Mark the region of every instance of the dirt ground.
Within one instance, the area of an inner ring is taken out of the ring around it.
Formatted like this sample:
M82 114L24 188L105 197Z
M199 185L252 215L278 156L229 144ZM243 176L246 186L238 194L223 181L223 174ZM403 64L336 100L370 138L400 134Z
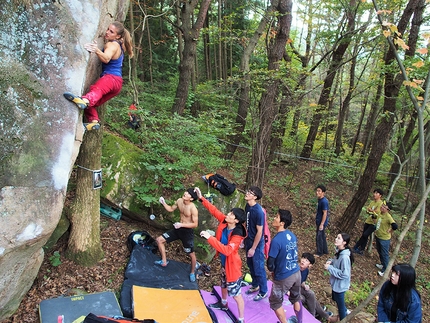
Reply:
M9 319L1 323L8 323L39 322L38 305L42 300L62 296L70 296L80 292L92 293L110 290L115 292L119 296L125 267L128 261L129 252L126 245L126 241L129 233L139 230L147 230L154 238L162 232L146 224L134 222L124 217L119 221L114 220L101 216L101 239L105 257L95 266L89 268L78 266L61 255L62 264L57 267L53 267L49 259L56 250L64 256L67 244L67 239L62 237L53 250L45 253L45 258L38 275L33 285L21 303L16 313ZM315 244L314 214L316 205L303 205L299 208L292 204L291 192L283 192L269 186L265 190L266 198L263 203L270 201L270 205L290 209L293 215L293 223L290 228L297 236L299 241L299 252L314 252ZM326 259L333 256L334 252L334 239L337 232L335 228L329 227L327 240L329 247L333 254L321 257L312 268L308 280L312 289L316 292L319 301L333 311L337 312L335 304L330 297L330 289L327 273L324 269L323 265ZM371 255L357 256L352 271L352 291L365 296L369 293L362 285L367 284L371 289L380 281L375 264L379 263L376 251ZM422 297L423 311L423 316L427 317L430 312L428 290L429 273L426 267L429 245L429 241L423 241L420 261L417 265L418 285ZM217 274L220 264L218 259L214 259L210 264L212 274L208 277L199 277L198 281L200 289L211 291L212 285L219 285L219 278ZM189 261L187 257L183 252L180 243L175 242L167 246L167 258L185 262ZM403 255L412 253L413 244L405 242L401 249ZM341 215L343 210L333 207L330 220L334 223L337 217ZM363 311L375 315L376 299ZM327 194L330 200L330 195L337 194L336 190L341 188L334 185ZM356 226L352 235L356 237L361 229L361 223ZM347 305L352 311L357 305L350 301ZM350 322L371 322L356 318ZM244 260L243 273L247 272L246 264ZM268 208L269 224L271 221L270 208ZM349 200L347 194L343 193L345 200ZM409 259L402 259L406 263Z

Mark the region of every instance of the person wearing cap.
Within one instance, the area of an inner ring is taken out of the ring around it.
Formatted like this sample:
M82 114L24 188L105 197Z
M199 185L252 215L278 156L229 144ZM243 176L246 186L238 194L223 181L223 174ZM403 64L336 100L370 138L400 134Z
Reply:
M160 197L159 201L168 212L173 212L177 209L179 209L180 215L180 221L173 224L174 228L164 233L158 237L156 239L161 256L161 260L155 261L155 264L163 267L167 266L168 262L166 256L165 244L177 240L181 240L185 251L191 258L191 270L189 278L192 283L196 281L195 271L196 265L196 256L194 250L194 233L193 229L198 226L198 211L193 202L198 199L197 195L193 188L188 188L183 194L182 198L180 198L171 206L166 203L163 197Z
M221 263L221 300L215 303L209 305L209 307L226 311L228 311L227 296L233 297L237 305L239 317L237 323L244 323L244 301L241 293L242 277L242 262L239 253L239 248L243 240L246 236L246 230L244 223L246 219L246 215L244 210L240 208L232 208L230 212L226 215L219 211L215 206L202 196L200 189L196 187L195 190L199 199L203 205L219 222L214 238L208 231L201 231L200 236L208 240L210 245L216 250L220 257Z
M376 248L380 258L381 264L376 264L376 267L379 269L378 274L379 276L383 276L389 262L389 254L391 234L394 230L397 230L398 226L392 217L389 212L392 207L390 203L385 203L380 206L381 213L376 224L375 238L376 242Z
M356 243L353 248L353 252L362 255L365 249L368 242L369 237L376 229L376 224L381 212L380 213L380 208L383 203L382 198L384 192L380 189L375 189L373 192L373 201L371 201L366 209L366 212L368 216L365 221L363 228L362 235Z
M245 238L244 243L247 260L247 264L252 278L252 285L246 292L246 294L252 294L258 292L256 296L252 299L255 301L260 301L268 296L267 277L265 267L265 258L264 251L265 241L263 232L266 225L265 214L263 208L257 201L261 199L263 194L260 188L256 186L252 186L246 191L245 200L247 203L245 209L247 219L246 223L248 236Z

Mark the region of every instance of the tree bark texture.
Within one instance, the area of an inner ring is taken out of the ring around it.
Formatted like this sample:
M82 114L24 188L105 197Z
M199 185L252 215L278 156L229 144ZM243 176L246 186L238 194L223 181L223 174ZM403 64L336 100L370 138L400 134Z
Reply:
M241 58L240 69L243 74L243 78L239 90L239 95L238 110L235 121L234 134L230 136L228 140L231 144L227 146L225 159L231 159L243 138L243 134L246 124L246 120L250 104L251 82L249 63L250 58L255 48L269 21L274 8L272 6L267 9L265 14L260 21L258 28L250 39L248 45L245 47Z
M339 38L337 48L334 50L331 62L325 78L322 91L319 99L317 108L313 116L307 139L300 156L304 158L310 158L317 135L321 119L330 99L330 95L335 78L344 55L351 42L352 38L351 38L355 28L356 8L357 4L357 0L351 0L346 13L347 17L347 24L346 33Z
M86 132L77 161L77 179L76 195L69 218L71 222L71 230L68 244L67 257L84 266L92 266L104 257L100 239L100 190L93 190L93 174L91 170L97 170L101 169L101 158L102 130Z
M256 185L263 188L264 176L268 166L268 152L272 130L272 126L277 116L278 104L276 100L279 94L279 90L280 78L275 78L266 86L259 103L259 119L260 125L256 140L252 152L252 157L250 166L247 173L247 185ZM277 2L276 8L279 14L277 17L278 21L278 26L275 38L269 46L268 51L269 62L268 63L268 69L275 71L279 70L279 63L284 54L287 41L289 37L292 19L291 11L292 7L292 1L288 0L281 0Z
M180 15L181 23L180 27L183 38L183 44L184 44L179 67L179 80L175 97L174 103L172 108L172 112L182 115L185 109L189 90L189 84L191 79L194 66L196 51L196 46L200 31L203 26L211 0L203 0L200 5L198 16L195 23L193 25L192 22L193 12L199 2L196 0L189 1L181 2L181 11Z

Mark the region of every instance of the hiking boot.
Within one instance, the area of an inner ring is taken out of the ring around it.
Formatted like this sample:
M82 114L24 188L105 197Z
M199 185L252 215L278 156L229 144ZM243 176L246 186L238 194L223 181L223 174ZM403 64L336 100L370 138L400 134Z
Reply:
M217 302L212 304L207 305L211 308L216 309L217 309L221 310L226 311L228 310L228 306L226 303L225 305L220 301Z
M252 285L251 288L249 288L246 292L247 295L252 294L259 291L259 286L253 287Z
M95 130L99 130L100 128L100 123L98 122L92 122L90 123L84 123L84 126L87 131Z
M78 106L79 109L86 109L88 105L82 98L73 94L69 92L67 92L63 93L63 95L66 99L74 103Z
M255 301L259 301L267 297L267 293L263 294L259 294L261 293L257 294L253 299Z
M383 265L381 264L375 264L376 267L381 270L383 269Z

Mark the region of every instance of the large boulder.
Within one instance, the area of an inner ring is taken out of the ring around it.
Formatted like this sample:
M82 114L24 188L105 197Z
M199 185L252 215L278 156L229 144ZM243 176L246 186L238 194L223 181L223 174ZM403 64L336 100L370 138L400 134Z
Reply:
M121 20L129 1L113 0L103 1L103 5L98 1L89 0L81 1L26 1L4 0L0 13L0 100L1 104L0 115L0 216L0 321L9 316L16 310L22 298L31 286L43 259L43 246L51 235L60 218L64 202L67 183L83 137L82 118L77 108L63 98L62 93L66 91L81 93L88 72L87 65L90 55L83 49L83 44L99 37L114 18Z

